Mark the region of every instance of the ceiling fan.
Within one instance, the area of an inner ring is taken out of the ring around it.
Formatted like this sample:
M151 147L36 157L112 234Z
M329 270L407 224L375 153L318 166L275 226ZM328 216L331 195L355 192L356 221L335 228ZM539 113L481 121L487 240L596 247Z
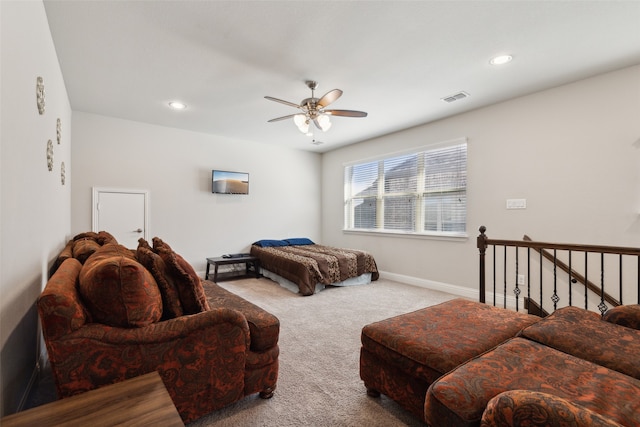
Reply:
M306 134L309 133L309 126L312 121L317 128L323 131L327 131L331 126L329 116L358 117L367 117L367 112L351 110L328 110L324 108L335 101L342 95L343 91L339 89L334 89L329 91L320 98L316 98L314 93L317 86L317 81L305 81L306 85L311 91L311 97L303 99L299 104L297 104L269 96L265 96L266 99L288 105L301 110L301 112L280 117L269 120L267 122L275 122L292 118L300 131Z

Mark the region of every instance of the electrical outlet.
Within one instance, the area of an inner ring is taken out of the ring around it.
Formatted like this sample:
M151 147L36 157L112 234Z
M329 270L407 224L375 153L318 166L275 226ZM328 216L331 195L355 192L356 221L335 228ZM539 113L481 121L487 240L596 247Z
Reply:
M520 285L525 285L525 275L521 274L518 274L517 277L517 284Z

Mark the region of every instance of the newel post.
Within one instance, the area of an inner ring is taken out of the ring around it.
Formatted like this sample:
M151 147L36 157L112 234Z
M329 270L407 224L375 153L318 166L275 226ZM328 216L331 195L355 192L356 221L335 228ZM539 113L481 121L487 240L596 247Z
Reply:
M485 285L486 287L485 278L485 257L487 246L487 236L485 235L486 227L484 226L479 227L480 234L477 238L477 247L479 251L479 302L485 303Z

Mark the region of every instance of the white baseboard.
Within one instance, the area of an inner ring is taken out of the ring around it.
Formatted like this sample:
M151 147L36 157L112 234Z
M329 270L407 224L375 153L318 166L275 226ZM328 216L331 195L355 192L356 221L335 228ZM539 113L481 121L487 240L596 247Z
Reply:
M399 282L410 285L435 290L474 300L478 300L478 290L460 286L424 279L414 277L390 272L380 271L379 273L381 278Z
M379 271L380 277L386 279L399 282L406 284L443 292L469 299L479 301L479 290L456 285L424 279L383 271ZM506 303L506 307L515 310L516 304L515 296L507 296ZM496 294L496 306L503 306L505 297L501 294ZM486 295L486 302L493 305L493 293L488 292Z
M40 373L40 364L41 363L37 362L33 369L28 383L24 393L22 396L17 409L16 412L20 412L23 411L31 393L39 377Z

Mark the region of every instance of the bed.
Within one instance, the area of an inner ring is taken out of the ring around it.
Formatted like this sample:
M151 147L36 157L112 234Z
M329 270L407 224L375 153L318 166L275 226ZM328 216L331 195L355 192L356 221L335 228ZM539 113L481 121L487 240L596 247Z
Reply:
M262 274L290 290L306 296L312 295L326 286L345 286L365 284L378 279L379 275L375 261L372 255L364 251L340 248L316 244L307 238L297 238L282 240L261 240L252 244L250 251L251 255L259 258Z

